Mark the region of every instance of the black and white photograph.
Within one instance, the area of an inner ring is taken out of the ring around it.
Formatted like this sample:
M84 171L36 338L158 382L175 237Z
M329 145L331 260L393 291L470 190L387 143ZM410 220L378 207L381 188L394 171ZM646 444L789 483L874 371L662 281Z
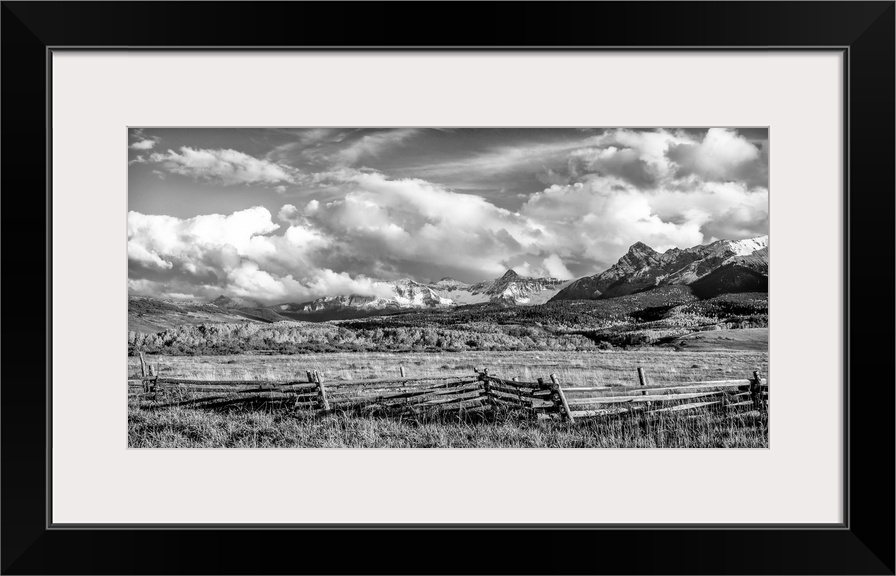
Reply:
M345 127L130 127L127 132L128 448L769 448L769 130L764 127L361 128Z

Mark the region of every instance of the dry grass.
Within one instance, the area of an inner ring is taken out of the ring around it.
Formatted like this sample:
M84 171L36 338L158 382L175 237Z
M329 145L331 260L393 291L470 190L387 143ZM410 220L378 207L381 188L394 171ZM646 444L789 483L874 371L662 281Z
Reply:
M574 425L552 420L535 421L510 412L493 415L460 414L446 415L433 414L397 419L358 416L346 413L321 416L279 409L247 409L222 412L177 408L156 411L134 408L129 415L129 446L137 448L494 448L758 448L768 446L768 419L757 412L730 414L708 411L690 415L678 414L650 417L627 415L619 417L583 420Z
M153 409L129 406L129 446L134 447L239 447L402 448L443 447L459 448L696 447L768 447L768 418L756 412L732 413L708 410L650 416L632 415L609 418L583 419L575 425L550 420L532 421L517 413L481 414L424 414L405 418L364 417L344 412L322 416L278 406L239 407L223 410L177 407ZM555 373L565 385L631 385L637 383L636 366L644 366L653 384L750 377L754 369L767 372L768 358L766 352L681 352L647 349L638 351L564 352L366 353L311 354L292 356L265 356L149 357L150 362L158 364L162 375L209 379L281 379L304 375L306 370L320 370L326 382L398 375L399 364L404 366L407 374L416 376L472 372L472 366L488 367L494 375L532 380ZM139 360L129 357L129 375L139 372Z

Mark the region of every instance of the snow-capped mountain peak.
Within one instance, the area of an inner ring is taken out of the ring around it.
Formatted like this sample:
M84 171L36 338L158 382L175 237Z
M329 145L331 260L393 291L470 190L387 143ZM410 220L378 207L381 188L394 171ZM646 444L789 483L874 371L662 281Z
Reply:
M768 265L768 235L740 240L720 240L707 245L700 245L684 249L674 248L660 254L642 242L636 242L620 260L604 272L576 280L556 295L553 300L604 298L629 294L664 285L690 285L726 265L736 265L760 275L767 275Z
M434 283L428 284L419 283L409 279L377 282L378 287L387 287L392 291L392 296L382 297L351 295L328 296L300 304L282 304L278 308L281 313L300 319L311 317L322 319L349 318L378 314L386 314L411 309L437 309L469 304L496 303L518 305L528 305L545 303L569 282L552 278L530 278L521 276L511 269L498 279L478 283L471 285L446 277Z
M734 241L726 240L721 242L725 242L729 251L738 256L744 256L751 255L758 250L761 250L769 246L769 238L767 234L759 237Z

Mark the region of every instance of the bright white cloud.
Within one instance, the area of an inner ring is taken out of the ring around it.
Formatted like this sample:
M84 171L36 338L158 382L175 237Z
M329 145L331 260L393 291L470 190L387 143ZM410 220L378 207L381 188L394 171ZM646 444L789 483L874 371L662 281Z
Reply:
M340 293L382 296L386 289L371 279L319 267L313 258L315 251L327 247L331 241L316 230L303 227L298 219L281 234L271 234L281 227L272 221L271 213L261 206L225 215L204 215L186 219L130 212L128 216L128 253L131 272L130 291L136 294L167 295L178 293L193 293L209 299L221 294L255 298L264 301L306 300L325 294ZM286 205L279 216L292 214L295 209Z
M543 264L545 269L550 277L561 279L572 279L574 276L566 267L563 263L561 258L556 254L551 254L548 258L544 259Z
M144 139L133 143L129 147L136 150L147 150L151 149L156 145L156 141L152 139Z
M675 145L670 147L666 155L678 165L677 176L687 176L693 174L710 181L729 181L752 180L756 175L750 173L759 170L763 167L757 162L760 158L760 149L739 135L735 131L719 128L710 128L701 142Z

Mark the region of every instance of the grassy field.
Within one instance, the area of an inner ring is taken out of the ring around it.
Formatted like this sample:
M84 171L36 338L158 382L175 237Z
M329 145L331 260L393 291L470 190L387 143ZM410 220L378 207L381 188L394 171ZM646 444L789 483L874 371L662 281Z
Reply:
M516 413L421 415L408 418L364 417L348 413L319 416L268 404L222 410L176 407L158 409L142 408L132 402L129 408L129 445L133 447L496 447L768 447L767 418L755 411L734 414L706 411L652 417L630 416L584 420L573 426L550 420L531 421ZM391 376L398 376L399 366L404 366L407 375L472 374L474 367L488 367L492 374L529 380L556 374L564 386L637 384L636 367L644 367L652 384L749 377L755 369L767 374L768 358L766 351L693 351L648 348L628 351L562 352L366 353L338 353L279 356L252 355L191 357L183 356L153 356L146 359L158 366L161 375L210 379L278 379L304 376L306 370L320 370L325 382ZM128 358L129 375L139 374L139 359Z
M574 425L548 420L532 421L513 413L501 413L486 418L475 415L422 415L417 418L392 419L339 414L320 416L283 409L260 409L217 412L178 408L156 411L133 408L129 414L129 446L137 448L470 448L758 448L768 446L768 424L766 416L753 412L722 414L706 411L691 415L677 414L649 419L636 416L582 420Z
M227 356L151 356L148 361L158 365L160 375L193 378L265 380L304 377L306 370L319 370L325 382L332 381L398 376L400 366L404 366L407 376L420 376L454 374L473 374L473 367L487 367L492 375L509 378L516 376L525 381L532 381L540 377L547 379L551 373L555 373L564 386L589 385L637 385L636 367L642 366L653 384L750 377L755 369L767 374L768 356L766 351L675 350L658 348L645 348L639 350L578 352L542 351L517 352L393 353L330 353L274 356L246 354ZM131 376L139 374L139 358L129 357L127 373Z

